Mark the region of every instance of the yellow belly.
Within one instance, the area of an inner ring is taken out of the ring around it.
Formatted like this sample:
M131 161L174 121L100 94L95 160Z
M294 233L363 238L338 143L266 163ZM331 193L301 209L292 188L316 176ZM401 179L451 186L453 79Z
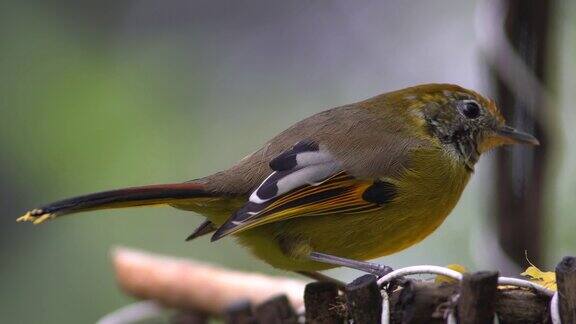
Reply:
M380 211L361 214L302 217L280 222L263 225L241 233L237 236L240 243L250 248L255 255L274 266L282 269L300 271L316 271L331 268L331 266L306 260L303 256L311 250L358 260L367 260L391 254L404 249L420 241L433 232L453 209L469 179L470 174L463 165L452 160L450 156L431 151L425 151L415 158L408 171L396 178L386 180L394 183L397 187L398 193L395 199L388 203Z

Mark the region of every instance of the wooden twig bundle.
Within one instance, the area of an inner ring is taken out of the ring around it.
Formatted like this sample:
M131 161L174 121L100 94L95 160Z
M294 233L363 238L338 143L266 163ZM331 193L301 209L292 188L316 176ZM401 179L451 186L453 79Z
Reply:
M139 298L155 300L166 306L177 309L181 314L173 318L176 324L194 324L207 323L209 315L221 317L226 323L243 324L273 323L297 323L302 322L318 324L345 323L351 320L356 324L371 324L384 322L393 323L446 323L449 318L454 319L459 323L493 323L494 316L498 316L499 323L557 323L551 315L555 310L563 323L576 323L576 258L565 257L556 268L558 292L555 296L557 304L551 303L551 293L545 289L540 291L512 286L498 286L498 272L481 272L464 274L461 281L451 281L439 283L401 278L379 288L376 279L373 275L365 275L348 284L344 289L331 282L314 282L307 285L297 280L242 273L194 262L157 256L126 250L120 250L114 254L114 263L120 285L126 292Z

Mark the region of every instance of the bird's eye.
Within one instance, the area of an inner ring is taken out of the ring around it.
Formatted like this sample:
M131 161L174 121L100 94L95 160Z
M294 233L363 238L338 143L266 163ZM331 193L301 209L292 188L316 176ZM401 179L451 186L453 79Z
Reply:
M468 118L471 119L477 118L480 114L480 109L479 105L475 102L473 101L466 101L461 105L461 109L460 110L463 115Z

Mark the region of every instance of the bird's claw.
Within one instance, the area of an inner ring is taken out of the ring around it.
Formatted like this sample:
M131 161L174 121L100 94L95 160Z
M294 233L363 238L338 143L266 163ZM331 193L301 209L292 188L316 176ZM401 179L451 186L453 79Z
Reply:
M372 264L376 266L375 268L374 268L372 273L378 277L379 278L381 278L392 272L394 269L388 266L380 264L374 263Z

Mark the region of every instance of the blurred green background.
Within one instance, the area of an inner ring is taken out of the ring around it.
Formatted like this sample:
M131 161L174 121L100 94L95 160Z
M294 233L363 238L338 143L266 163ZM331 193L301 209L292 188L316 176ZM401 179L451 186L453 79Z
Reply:
M419 2L395 1L184 1L85 1L55 0L0 3L0 273L0 323L90 323L133 300L121 293L115 283L109 259L110 248L121 245L198 259L238 269L286 275L253 258L229 239L210 244L205 238L187 244L184 239L202 219L193 214L168 208L139 209L88 213L36 227L13 222L25 210L67 196L118 187L189 180L227 167L294 122L329 107L353 102L387 91L423 82L449 82L483 90L483 69L474 38L475 2L452 0ZM551 268L561 255L576 253L573 236L576 183L575 129L576 4L565 0L557 10L554 22L552 88L555 98L551 180L547 189L547 222L545 227L547 262L542 268ZM473 269L496 267L474 254L483 247L482 228L486 228L487 202L492 174L490 157L484 157L461 202L443 226L423 243L382 261L392 266L461 263ZM335 269L331 274L347 280L356 277L356 272Z

